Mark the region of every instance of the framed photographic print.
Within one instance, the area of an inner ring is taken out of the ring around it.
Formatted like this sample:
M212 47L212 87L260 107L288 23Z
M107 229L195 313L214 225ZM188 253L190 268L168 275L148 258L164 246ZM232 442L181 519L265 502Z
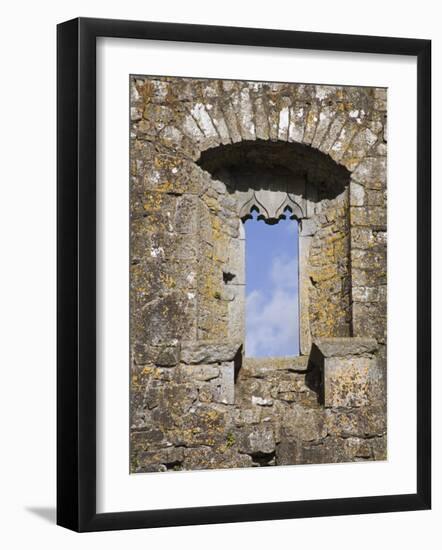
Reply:
M58 25L58 524L77 531L91 531L427 509L430 505L430 41L423 40L80 18Z

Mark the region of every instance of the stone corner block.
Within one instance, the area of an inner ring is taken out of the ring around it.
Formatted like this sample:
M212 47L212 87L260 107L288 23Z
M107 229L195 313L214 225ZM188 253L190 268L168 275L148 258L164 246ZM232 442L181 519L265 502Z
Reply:
M377 366L377 362L376 358L359 357L335 357L327 358L324 363L324 404L326 408L337 407L358 407L370 405L373 396L371 389L372 383L371 379L376 376Z
M377 402L382 392L384 379L376 357L377 345L376 340L369 338L330 338L319 340L312 347L311 362L321 370L323 402L326 408L352 408L372 405Z

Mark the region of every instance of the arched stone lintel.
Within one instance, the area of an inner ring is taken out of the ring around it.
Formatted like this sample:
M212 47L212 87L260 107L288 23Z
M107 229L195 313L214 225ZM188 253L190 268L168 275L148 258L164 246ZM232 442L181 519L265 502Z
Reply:
M320 330L324 330L324 318L330 318L330 327L333 328L333 314L328 311L340 308L334 305L319 316L311 312L311 297L313 285L321 294L321 306L326 303L330 285L327 281L331 278L335 279L334 293L340 276L349 277L350 265L345 273L338 273L334 242L339 234L348 242L350 237L335 219L347 216L339 212L343 202L347 201L351 175L349 171L334 161L330 156L303 144L265 141L261 140L252 142L245 140L241 143L216 148L203 154L196 163L212 176L214 191L220 187L220 182L224 183L223 192L233 200L233 208L242 222L252 218L251 212L257 211L259 219L270 225L277 224L280 220L288 217L298 221L299 271L299 323L300 355L308 355L319 324L323 323ZM229 303L228 322L230 335L244 334L245 278L236 276L229 284L236 297ZM236 237L231 242L232 273L243 273L245 246L244 238L240 243ZM309 276L311 265L311 249L319 237L314 251L316 258L322 242L327 255L327 262L314 267L315 272L321 272L323 278L314 286Z

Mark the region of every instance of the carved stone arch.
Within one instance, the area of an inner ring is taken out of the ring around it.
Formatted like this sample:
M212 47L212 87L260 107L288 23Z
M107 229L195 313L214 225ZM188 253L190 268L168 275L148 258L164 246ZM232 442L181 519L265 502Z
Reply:
M233 211L237 213L237 223L250 219L252 210L258 211L258 218L271 225L288 216L299 221L299 257L300 349L302 354L309 354L313 339L325 336L349 336L351 331L350 271L349 244L349 192L350 174L348 170L323 153L305 145L280 141L247 140L231 145L221 145L202 152L197 164L211 175L214 188L225 187L225 195L220 200L227 196L231 198ZM244 337L245 281L243 275L230 283L235 291L235 297L229 306L228 321L228 334ZM229 242L229 265L235 265L239 272L244 273L245 251L245 239L232 237ZM338 298L330 300L331 288ZM339 243L339 259L334 252ZM327 253L322 255L321 248Z
M289 219L301 220L304 216L301 206L296 202L296 198L289 194L281 197L277 195L269 196L263 196L262 192L252 190L250 198L240 207L239 214L242 221L252 218L251 213L255 209L259 214L258 219L263 220L270 225L276 224L281 219L286 219L286 211L290 212Z

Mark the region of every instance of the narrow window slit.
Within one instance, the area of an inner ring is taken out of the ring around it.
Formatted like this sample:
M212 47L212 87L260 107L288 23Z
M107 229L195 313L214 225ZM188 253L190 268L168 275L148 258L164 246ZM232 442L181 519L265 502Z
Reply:
M298 220L291 219L291 210L287 208L279 219L268 223L254 206L244 222L246 239L245 245L246 267L246 320L245 357L271 357L299 355L299 300L298 296L299 280L299 249Z

